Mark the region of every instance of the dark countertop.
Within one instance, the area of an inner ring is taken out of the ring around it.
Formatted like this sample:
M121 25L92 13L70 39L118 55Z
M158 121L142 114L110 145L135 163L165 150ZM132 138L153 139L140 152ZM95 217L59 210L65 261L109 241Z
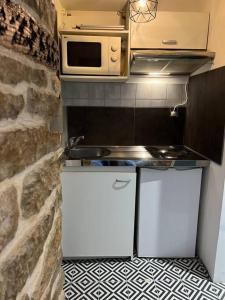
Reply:
M186 147L184 148L188 150L188 154L183 158L170 159L160 158L156 158L147 150L152 146L105 146L103 147L109 149L111 153L107 156L95 159L68 160L65 161L65 167L74 167L78 166L87 167L113 167L117 166L122 167L131 167L154 168L160 169L171 168L203 168L209 166L210 162L199 154L190 149ZM92 147L100 147L98 146L89 146Z

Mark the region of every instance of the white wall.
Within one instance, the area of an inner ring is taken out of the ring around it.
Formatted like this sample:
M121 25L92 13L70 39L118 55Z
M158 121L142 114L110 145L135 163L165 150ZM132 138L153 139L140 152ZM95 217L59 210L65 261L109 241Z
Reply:
M215 266L214 273L214 281L217 282L225 282L225 180L224 183L224 187L222 203L221 217L220 224L218 242L217 249ZM224 152L224 162L225 160L225 150ZM225 165L224 167L224 173L225 171Z
M158 9L164 11L201 11L205 10L205 3L207 0L184 0L159 0L159 2Z
M203 180L202 197L201 201L200 216L198 243L198 251L199 255L207 267L212 278L216 282L225 282L225 204L224 186L225 178L225 140L224 142L224 152L222 165L218 165L212 162L210 168L205 172ZM214 68L217 68L225 65L225 0L205 0L205 4L204 11L210 11L211 17L208 49L216 52L216 56Z
M96 1L90 0L54 0L56 1L56 3L60 1L63 7L69 10L106 10L111 11L121 9L123 8L125 3L126 3L126 0L94 0ZM159 7L158 5L159 10L172 11L202 11L204 8L205 4L204 4L206 0L159 0Z

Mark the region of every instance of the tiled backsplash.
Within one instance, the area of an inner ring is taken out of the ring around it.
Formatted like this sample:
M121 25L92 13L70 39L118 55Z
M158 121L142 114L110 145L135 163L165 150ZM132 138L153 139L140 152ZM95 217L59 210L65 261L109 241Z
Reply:
M166 145L183 144L183 132L185 120L185 109L180 109L179 118L170 118L170 108L141 108L119 107L67 107L68 131L68 137L85 135L85 139L81 144L92 145Z
M172 107L183 102L185 98L185 85L181 83L179 84L146 82L148 83L91 83L69 82L62 82L62 94L64 106L80 106L103 107L128 107L147 108L152 107L157 108L168 107Z

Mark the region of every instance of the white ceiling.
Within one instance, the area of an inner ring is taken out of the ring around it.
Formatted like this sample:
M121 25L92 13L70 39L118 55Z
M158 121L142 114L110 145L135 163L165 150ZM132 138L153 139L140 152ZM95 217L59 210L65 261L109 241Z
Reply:
M122 10L127 2L127 0L79 0L60 0L61 3L63 7L67 10L79 10L100 11L115 11Z

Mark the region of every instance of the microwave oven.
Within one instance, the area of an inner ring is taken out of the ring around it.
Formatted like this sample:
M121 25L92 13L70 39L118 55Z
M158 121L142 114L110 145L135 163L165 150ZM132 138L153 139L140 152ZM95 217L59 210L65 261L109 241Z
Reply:
M120 75L121 71L121 37L99 36L68 35L62 35L62 70L63 74L82 75Z

